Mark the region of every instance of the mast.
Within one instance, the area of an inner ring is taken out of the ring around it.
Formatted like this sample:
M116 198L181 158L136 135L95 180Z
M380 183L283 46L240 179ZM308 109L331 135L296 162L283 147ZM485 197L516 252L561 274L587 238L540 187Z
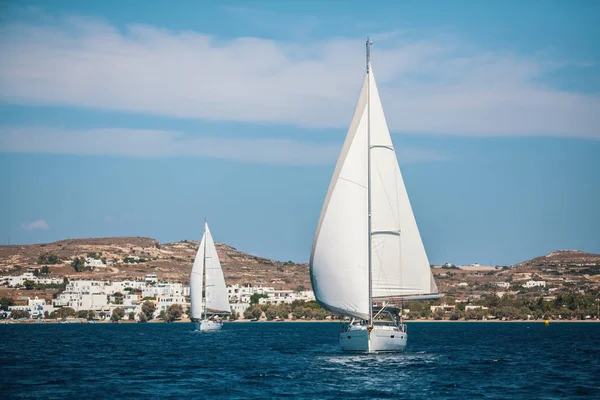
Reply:
M366 44L367 79L367 141L368 155L367 160L368 168L367 166L368 181L367 185L368 197L368 289L369 311L369 325L373 325L372 287L372 239L371 206L371 150L370 117L370 47L372 43L367 37Z
M206 231L207 224L205 218L204 242L203 258L203 262L202 273L204 278L203 281L204 287L202 291L206 293L206 244L207 240ZM206 319L207 315L207 300L205 295L205 299L204 304L205 304L204 311L204 319Z

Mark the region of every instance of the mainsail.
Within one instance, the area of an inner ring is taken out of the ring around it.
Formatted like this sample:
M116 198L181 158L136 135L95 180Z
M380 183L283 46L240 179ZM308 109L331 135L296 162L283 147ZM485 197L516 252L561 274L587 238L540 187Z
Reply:
M362 319L368 319L371 299L436 294L437 290L400 171L394 147L389 132L372 70L369 66L349 130L334 172L320 217L313 244L310 262L311 279L316 298L323 307L331 311ZM369 241L371 241L371 276L369 280ZM369 230L369 191L370 195L371 225Z

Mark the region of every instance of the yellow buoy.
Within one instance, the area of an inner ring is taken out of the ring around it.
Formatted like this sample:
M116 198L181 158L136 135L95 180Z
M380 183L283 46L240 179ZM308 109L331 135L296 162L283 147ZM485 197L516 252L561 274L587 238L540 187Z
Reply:
M548 326L550 322L547 318L544 322L545 326Z

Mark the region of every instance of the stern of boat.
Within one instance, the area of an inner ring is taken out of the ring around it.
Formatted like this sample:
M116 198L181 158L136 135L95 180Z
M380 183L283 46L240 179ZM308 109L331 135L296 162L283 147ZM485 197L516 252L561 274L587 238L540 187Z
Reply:
M407 334L404 326L400 327L380 326L376 325L369 329L363 325L358 326L350 325L339 334L339 340L342 350L346 352L362 352L369 353L392 352L400 352L404 351L407 345Z
M222 327L222 322L210 320L203 320L199 323L200 327L199 330L202 331L213 331L220 330Z

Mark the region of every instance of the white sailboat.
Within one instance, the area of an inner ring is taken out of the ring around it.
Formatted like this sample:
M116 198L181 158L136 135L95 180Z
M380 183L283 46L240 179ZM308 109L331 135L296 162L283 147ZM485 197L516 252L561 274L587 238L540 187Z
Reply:
M442 297L436 286L408 197L384 114L370 62L370 43L367 39L367 72L350 127L333 175L321 213L310 258L310 271L312 286L319 304L328 310L353 318L338 336L343 351L376 352L402 352L407 345L407 330L397 309L390 306L390 302L438 298ZM381 305L374 308L373 302Z
M195 323L197 330L204 331L217 330L221 329L222 325L219 315L231 313L226 286L222 269L213 239L207 223L205 221L205 231L200 244L193 266L190 279L190 294L191 318ZM203 288L205 293L205 300L203 303Z

